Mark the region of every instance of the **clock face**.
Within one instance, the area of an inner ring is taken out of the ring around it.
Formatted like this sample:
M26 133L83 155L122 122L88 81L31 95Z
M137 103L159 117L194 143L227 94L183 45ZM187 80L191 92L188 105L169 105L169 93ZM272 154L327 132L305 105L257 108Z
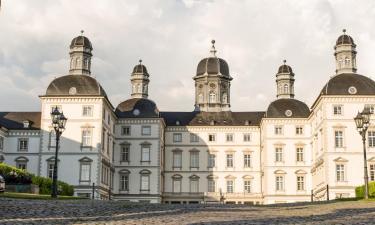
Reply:
M140 110L138 109L134 109L133 111L133 115L138 116L140 114Z
M287 117L291 117L292 115L292 111L291 110L287 110L286 109L285 114Z
M214 89L216 86L214 83L210 83L210 88Z
M77 89L75 87L71 87L69 90L69 94L71 95L75 95L77 93Z
M357 91L356 87L352 86L348 88L348 93L351 94L356 94L357 92Z
M204 87L203 86L201 83L199 86L200 89Z

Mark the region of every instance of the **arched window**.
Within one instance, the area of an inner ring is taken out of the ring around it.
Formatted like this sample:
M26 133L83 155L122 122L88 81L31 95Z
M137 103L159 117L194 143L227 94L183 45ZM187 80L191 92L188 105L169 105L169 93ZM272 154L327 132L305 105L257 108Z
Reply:
M81 64L80 66L81 62L81 61L80 57L77 57L76 62L76 67L81 67Z
M216 101L216 94L213 92L212 91L209 95L209 99L210 101L208 102L212 103L215 103Z
M132 86L133 90L133 93L137 92L136 91L136 85L134 85Z
M222 103L224 103L224 104L228 103L228 98L227 93L223 93L222 98Z
M284 94L288 94L289 92L289 88L288 84L285 84L284 87Z
M143 87L143 93L147 93L148 87L146 83Z
M343 61L344 60L340 59L338 61L338 67L340 70L343 66Z
M345 66L350 66L350 60L347 56L345 59Z
M140 84L138 84L137 87L137 92L140 93L142 92L142 88Z
M203 102L203 94L201 93L199 93L198 98L198 102L201 103Z

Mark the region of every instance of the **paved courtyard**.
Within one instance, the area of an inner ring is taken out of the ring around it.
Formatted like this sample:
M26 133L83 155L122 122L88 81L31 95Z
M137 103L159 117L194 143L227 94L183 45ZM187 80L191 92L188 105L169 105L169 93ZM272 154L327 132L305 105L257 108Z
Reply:
M105 201L73 200L68 201L22 200L0 198L0 224L195 224L276 224L375 224L375 202L339 202L327 204L304 204L269 206L220 205L171 205L149 204L134 204L122 202Z

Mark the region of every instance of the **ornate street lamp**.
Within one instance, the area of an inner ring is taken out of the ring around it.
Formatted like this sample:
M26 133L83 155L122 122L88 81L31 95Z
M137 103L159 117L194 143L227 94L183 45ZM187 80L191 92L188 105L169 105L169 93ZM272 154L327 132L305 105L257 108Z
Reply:
M371 112L370 112L369 108L365 107L363 111L360 113L359 111L356 117L354 119L359 133L362 137L363 146L364 164L364 177L365 187L365 191L364 195L365 199L368 199L369 195L368 178L367 161L366 148L366 132L368 128L369 125Z
M65 129L65 127L67 119L64 115L63 112L60 112L57 106L51 111L52 125L56 135L56 145L55 156L53 173L53 177L52 190L51 197L53 198L57 198L57 172L58 166L57 168L58 156L59 142L61 134Z

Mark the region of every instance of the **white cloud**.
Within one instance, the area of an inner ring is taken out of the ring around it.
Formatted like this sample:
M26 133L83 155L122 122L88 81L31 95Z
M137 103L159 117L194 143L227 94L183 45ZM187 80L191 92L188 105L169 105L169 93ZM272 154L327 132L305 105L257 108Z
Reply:
M83 0L79 1L69 0L20 0L3 2L0 23L0 79L5 87L0 90L0 111L19 110L40 110L38 95L43 94L50 81L56 76L68 73L68 48L70 41L83 29L92 42L94 47L93 74L101 83L115 106L121 101L130 97L130 73L140 57L150 72L150 98L156 102L160 110L192 110L194 103L194 82L191 78L195 75L197 62L208 55L211 39L215 38L217 42L218 56L225 59L229 64L233 78L231 94L232 110L265 110L270 102L275 99L275 74L283 59L287 59L296 74L296 97L310 104L314 101L323 85L334 72L333 46L342 29L346 27L357 43L359 72L372 77L375 73L375 65L373 61L375 50L375 3L371 0L355 1L323 0L311 1L289 0L251 1L241 0L237 1L227 0L220 1L178 0L174 1L156 0Z

